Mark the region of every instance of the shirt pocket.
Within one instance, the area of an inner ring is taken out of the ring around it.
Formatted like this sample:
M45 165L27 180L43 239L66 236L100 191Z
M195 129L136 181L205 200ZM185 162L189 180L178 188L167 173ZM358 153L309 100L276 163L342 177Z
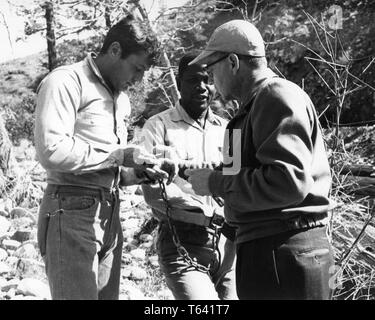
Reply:
M75 125L75 134L86 140L92 141L98 143L108 144L117 143L117 138L114 132L114 120L113 115L109 114L96 114L83 112L78 115Z

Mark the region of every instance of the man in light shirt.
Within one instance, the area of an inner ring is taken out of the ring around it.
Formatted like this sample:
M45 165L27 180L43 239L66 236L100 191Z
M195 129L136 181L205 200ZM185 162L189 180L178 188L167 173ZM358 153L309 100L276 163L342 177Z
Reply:
M142 185L146 202L152 207L152 211L159 221L157 248L161 269L165 275L167 284L176 299L187 300L210 299L236 299L234 272L235 248L234 243L223 236L219 237L215 232L213 221L222 210L211 197L196 195L184 178L182 173L166 188L167 199L170 206L170 222L182 246L186 249L189 256L199 266L190 264L177 252L182 250L176 247L168 220L165 203L158 184L150 185ZM196 165L204 163L209 166L220 163L222 159L221 150L227 121L215 115L209 107L209 103L212 97L212 92L208 84L208 75L205 69L199 65L187 66L197 55L189 54L182 58L179 65L178 86L181 96L180 102L172 109L167 110L152 117L145 124L143 130L143 145L150 153L156 146L165 146L165 151L158 156L170 157L181 163L192 163Z
M41 254L45 261L47 274L53 299L117 299L119 294L121 258L123 238L119 215L119 201L118 188L120 179L126 183L139 183L145 181L145 174L152 179L162 179L168 175L162 169L169 171L169 179L173 179L174 167L165 161L156 160L154 156L135 146L126 146L127 140L124 113L129 108L129 100L124 92L128 86L142 79L144 73L155 61L157 44L154 38L145 36L145 31L130 17L122 20L110 29L105 39L99 55L89 54L85 60L75 64L57 68L46 77L38 88L38 94L35 125L35 143L38 159L47 172L47 187L40 208L38 224L38 242ZM123 167L133 168L125 171Z

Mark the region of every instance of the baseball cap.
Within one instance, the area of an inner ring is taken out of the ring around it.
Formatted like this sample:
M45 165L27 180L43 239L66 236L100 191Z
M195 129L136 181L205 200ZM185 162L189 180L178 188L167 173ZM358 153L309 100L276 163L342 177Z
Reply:
M205 49L194 60L189 63L189 65L198 63L207 65L207 64L211 63L214 58L214 53L221 52L233 53L250 56L261 57L265 57L265 48L263 39L258 29L250 22L243 20L231 20L215 29L209 40Z

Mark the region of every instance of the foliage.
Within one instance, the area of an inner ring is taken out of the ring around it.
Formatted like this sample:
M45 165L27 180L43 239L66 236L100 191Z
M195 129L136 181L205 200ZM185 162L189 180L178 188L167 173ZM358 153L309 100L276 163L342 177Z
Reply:
M5 126L9 134L12 143L16 145L19 144L20 140L25 139L33 141L34 121L34 114L36 103L36 99L35 95L31 93L23 95L21 100L15 102L5 106L5 114L3 115L5 122Z

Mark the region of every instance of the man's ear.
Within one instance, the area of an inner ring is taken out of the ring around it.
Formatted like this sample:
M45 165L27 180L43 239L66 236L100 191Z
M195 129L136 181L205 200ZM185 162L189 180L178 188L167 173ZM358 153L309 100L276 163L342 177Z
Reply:
M122 54L122 52L121 45L117 41L112 43L111 44L108 51L109 51L110 55L115 58L121 58Z
M231 53L228 58L230 63L230 68L232 72L233 75L237 74L237 71L238 73L240 67L240 63L239 59L237 55L233 53Z

